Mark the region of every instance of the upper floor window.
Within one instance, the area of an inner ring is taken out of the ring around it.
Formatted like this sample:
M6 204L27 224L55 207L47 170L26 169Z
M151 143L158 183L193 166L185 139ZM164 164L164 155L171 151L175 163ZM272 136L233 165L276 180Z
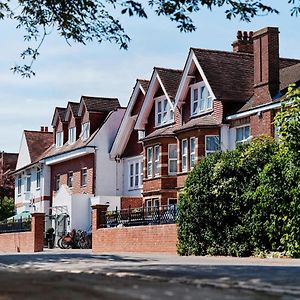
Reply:
M169 144L168 147L168 173L169 175L173 175L177 173L177 144Z
M40 189L41 183L41 168L37 167L36 180L36 189Z
M191 137L190 140L190 168L191 170L194 167L196 158L196 139L195 137Z
M246 126L244 126L236 128L236 145L244 143L249 141L250 137L250 126L248 125Z
M69 188L72 188L73 186L73 181L74 177L73 176L73 172L71 171L69 172L68 173L67 184Z
M216 136L205 136L205 154L206 156L210 155L210 154L220 150L220 141L219 136L215 135Z
M30 192L31 190L31 172L27 172L26 175L26 192Z
M147 150L147 176L148 178L152 177L152 147L148 147Z
M159 145L155 145L157 146L154 146L154 176L158 176L160 172L159 170L160 154L160 150Z
M20 174L17 179L17 192L19 196L21 194L22 184L22 177Z
M129 164L129 189L137 189L142 187L143 177L143 165L141 161L139 160L135 160L137 161L130 161Z
M60 188L60 183L61 185L60 179L60 175L56 175L55 178L55 191L58 191Z
M68 140L69 144L71 144L75 143L76 139L76 127L71 127L73 128L69 128L68 131Z
M81 135L82 140L85 140L89 138L90 134L90 124L91 123L87 122L82 124Z
M191 116L194 116L206 111L210 110L213 108L213 104L212 97L204 83L205 82L202 82L194 84L191 87Z
M81 171L81 186L86 186L87 184L87 174L88 176L87 172L87 168L83 168Z
M161 126L167 124L168 124L174 121L174 115L173 108L172 110L169 101L164 97L166 96L162 96L155 99L155 125L157 126Z
M182 165L182 172L187 171L187 159L188 147L188 143L187 139L183 139L185 140L182 140L182 155L181 159Z
M56 145L57 147L61 147L63 144L63 133L62 131L60 132L56 132Z

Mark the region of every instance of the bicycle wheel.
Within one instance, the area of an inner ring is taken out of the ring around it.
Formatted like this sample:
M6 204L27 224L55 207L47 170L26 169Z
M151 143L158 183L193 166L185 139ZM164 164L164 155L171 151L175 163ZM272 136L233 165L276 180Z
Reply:
M62 245L62 241L63 237L60 237L57 242L57 246L61 249L64 249Z

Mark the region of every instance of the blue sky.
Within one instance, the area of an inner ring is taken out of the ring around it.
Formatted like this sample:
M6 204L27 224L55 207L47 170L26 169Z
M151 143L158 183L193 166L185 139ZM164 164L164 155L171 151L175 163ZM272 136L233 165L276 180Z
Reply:
M25 47L23 40L22 32L15 29L13 24L3 20L0 29L0 34L2 38L2 47L0 59L0 149L9 152L18 152L23 129L34 130L39 130L40 126L50 126L55 106L66 106L68 100L79 101L82 95L118 97L122 105L126 106L134 85L136 78L149 79L154 66L177 68L183 68L190 47L224 50L231 51L231 44L235 39L237 30L255 30L268 26L277 26L280 30L280 53L282 57L300 58L300 44L299 33L300 17L289 17L287 0L281 0L277 8L282 11L280 15L257 17L251 23L241 22L237 20L226 20L223 9L217 9L211 12L204 9L193 16L198 30L192 33L180 33L175 24L165 17L157 17L148 10L149 18L144 19L121 17L123 25L132 39L128 51L120 50L116 45L105 43L99 45L95 43L85 46L77 44L67 45L63 39L57 36L56 31L48 37L41 49L41 54L34 66L37 75L30 79L23 79L18 75L13 75L9 68L19 61L19 54Z

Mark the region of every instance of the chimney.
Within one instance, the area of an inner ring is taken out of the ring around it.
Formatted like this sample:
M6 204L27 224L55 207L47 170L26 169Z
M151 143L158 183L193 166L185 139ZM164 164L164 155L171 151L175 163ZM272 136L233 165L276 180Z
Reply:
M44 132L44 126L41 126L40 129L41 132Z
M237 34L237 40L232 43L233 48L233 52L238 53L253 53L253 33L251 30L250 32L244 31L242 34L242 31L238 31Z
M48 132L48 126L45 126L44 131L47 132Z
M279 92L279 31L277 27L267 27L257 31L253 35L254 57L254 106L264 104L270 102L275 95Z

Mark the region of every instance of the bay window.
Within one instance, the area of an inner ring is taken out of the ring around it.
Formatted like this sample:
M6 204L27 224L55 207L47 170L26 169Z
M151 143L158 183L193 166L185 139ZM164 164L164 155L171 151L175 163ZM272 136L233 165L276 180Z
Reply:
M169 175L173 175L177 173L177 144L169 144L168 147L168 173Z
M205 136L205 156L207 156L217 151L220 151L220 141L219 136L215 135L211 135L213 136Z
M190 163L190 169L192 169L194 167L195 163L196 149L195 151L196 147L196 139L197 138L194 137L190 138L190 161L189 159Z
M188 144L187 139L183 139L185 140L182 140L182 150L181 157L182 169L183 173L185 171L187 171L187 158L188 148Z
M152 177L152 147L148 147L147 150L147 177L150 178Z
M158 176L159 174L159 165L160 157L159 159L160 152L159 145L155 145L157 146L154 146L154 176Z

